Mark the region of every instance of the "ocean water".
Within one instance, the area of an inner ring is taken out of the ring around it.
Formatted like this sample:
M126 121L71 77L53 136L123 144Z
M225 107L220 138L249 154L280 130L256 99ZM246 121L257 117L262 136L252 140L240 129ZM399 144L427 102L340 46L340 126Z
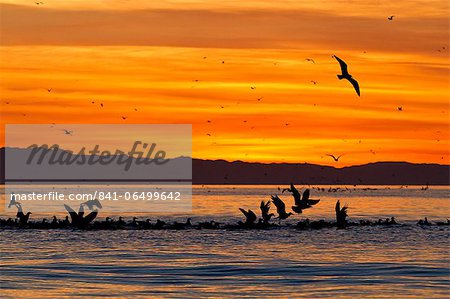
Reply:
M237 297L242 298L270 297L285 298L450 298L450 267L449 226L433 226L421 227L414 224L419 219L425 217L432 221L443 220L450 216L449 187L432 187L425 192L416 186L369 186L377 190L366 190L361 186L356 189L347 185L350 190L333 192L312 190L312 197L322 199L318 205L288 220L286 224L293 224L302 219L333 219L336 199L349 205L350 220L384 218L394 216L401 225L395 226L353 227L343 230L328 228L320 230L300 230L290 227L262 230L129 230L107 231L54 230L0 230L0 294L2 298L126 297L215 298ZM213 219L229 223L242 219L237 207L250 208L258 213L259 201L269 199L269 195L277 193L277 186L195 186L192 213L172 215L168 214L144 214L140 218L172 220L192 217L194 222ZM282 195L289 207L292 200L288 195ZM2 212L2 218L10 216L11 212ZM33 215L35 219L45 215Z

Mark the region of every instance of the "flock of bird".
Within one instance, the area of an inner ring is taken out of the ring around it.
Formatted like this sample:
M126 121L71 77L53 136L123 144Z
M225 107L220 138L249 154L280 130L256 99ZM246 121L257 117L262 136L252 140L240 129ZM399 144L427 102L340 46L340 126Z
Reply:
M261 201L260 207L261 213L261 217L258 224L268 224L272 217L276 215L270 212L271 202L275 205L277 211L278 217L274 218L279 220L279 222L288 218L294 213L290 212L287 212L286 205L282 199L277 195L271 195L271 201ZM310 208L318 203L321 199L310 199L310 190L306 189L303 193L303 195L301 195L297 188L292 184L291 184L289 188L282 189L282 194L286 191L291 192L294 199L294 205L291 207L293 212L301 214L303 210ZM251 210L246 210L240 207L239 209L245 217L245 222L239 222L240 225L251 226L256 222L257 218L256 214Z
M288 218L295 213L300 215L303 210L309 209L319 203L321 199L310 199L310 189L306 189L303 194L292 184L286 189L277 188L282 194L287 191L291 193L294 199L294 203L291 208L294 213L287 212L286 205L282 199L277 195L271 195L271 201L266 201L262 200L259 207L262 215L259 219L255 212L250 209L238 208L246 219L243 221L238 221L237 224L223 224L213 220L209 221L204 221L193 224L190 217L184 222L176 222L168 223L159 219L152 223L149 218L144 221L140 221L137 217L133 217L132 221L127 222L120 216L117 221L107 216L104 221L94 221L98 215L98 210L102 208L101 202L96 199L85 202L80 205L78 213L66 204L64 206L69 215L62 219L58 219L55 215L50 222L45 218L41 221L34 222L30 220L31 212L24 213L21 204L13 199L9 203L8 208L15 206L17 210L16 218L0 219L0 228L62 229L66 228L91 229L185 229L189 228L196 229L264 229L280 227L281 221ZM335 205L335 211L336 221L324 221L326 220L312 221L305 219L298 222L294 227L300 229L314 229L329 228L333 227L341 229L351 226L359 226L396 225L398 224L393 217L383 220L378 218L378 221L362 220L358 222L351 222L347 221L348 213L348 205L341 206L339 199ZM416 224L423 226L428 226L433 224L426 219L420 220ZM436 222L436 226L446 226L450 225L450 219L445 222ZM275 204L277 217L271 211L271 204ZM85 216L85 207L92 211ZM278 224L271 222L272 219L278 219ZM291 225L287 223L286 227Z

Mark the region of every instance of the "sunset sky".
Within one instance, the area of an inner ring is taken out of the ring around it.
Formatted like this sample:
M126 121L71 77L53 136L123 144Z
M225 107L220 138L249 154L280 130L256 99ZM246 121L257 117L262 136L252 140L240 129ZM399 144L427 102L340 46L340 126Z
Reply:
M342 166L381 161L405 161L421 163L450 164L449 111L449 1L295 1L291 0L271 1L148 1L144 0L116 1L68 1L44 0L39 6L33 1L9 1L1 0L1 79L0 83L2 138L5 124L123 124L192 124L193 138L193 154L194 158L273 162L305 162L326 165ZM337 79L339 65L332 55L337 55L348 63L350 73L361 83L361 97L357 96L349 82ZM328 153L343 156L338 163L327 157ZM395 16L393 22L386 19L391 15Z

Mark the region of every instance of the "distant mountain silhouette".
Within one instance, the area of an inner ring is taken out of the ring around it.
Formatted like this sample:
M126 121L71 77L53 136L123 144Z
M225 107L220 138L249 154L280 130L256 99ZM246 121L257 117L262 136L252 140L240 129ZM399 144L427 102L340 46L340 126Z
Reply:
M251 163L239 161L230 162L223 160L212 160L192 159L192 184L276 184L285 185L291 182L302 185L313 184L332 184L367 185L450 185L450 165L430 164L417 164L405 162L379 162L340 168L304 163ZM5 148L0 148L0 182L5 183ZM174 158L175 164L186 165L186 157ZM13 149L19 153L25 151L24 149Z
M416 164L404 162L380 162L340 168L312 164L274 163L269 164L259 163L249 163L240 161L230 162L222 160L205 160L193 159L193 183L198 184L286 184L292 182L305 185L314 184L383 185L450 185L450 166L435 164Z

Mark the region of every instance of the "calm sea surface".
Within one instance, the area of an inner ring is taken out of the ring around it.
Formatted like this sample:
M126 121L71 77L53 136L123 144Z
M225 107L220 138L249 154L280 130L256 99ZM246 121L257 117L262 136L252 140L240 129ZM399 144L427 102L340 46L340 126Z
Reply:
M355 190L333 192L312 190L312 197L322 199L319 204L302 215L291 217L287 223L294 224L298 221L307 218L314 220L334 218L334 205L337 199L349 205L350 220L384 218L394 216L401 226L352 227L344 230L328 229L303 231L288 227L266 230L142 230L90 231L68 230L0 230L0 294L1 298L88 297L169 297L174 298L207 297L223 298L228 297L250 298L261 297L294 298L450 298L450 267L449 226L435 226L421 227L414 224L419 219L425 217L432 221L444 221L450 216L450 187L432 187L425 192L416 186L403 187L395 186L369 186L377 190L365 190L360 186ZM140 219L181 220L191 216L194 222L213 219L225 223L232 223L242 219L237 207L250 208L259 214L259 202L278 192L276 186L198 186L193 188L193 214L139 214ZM1 212L1 218L14 216L13 211ZM37 220L50 215L35 213L32 218ZM283 198L289 207L293 200L285 194ZM108 215L99 214L100 221Z

